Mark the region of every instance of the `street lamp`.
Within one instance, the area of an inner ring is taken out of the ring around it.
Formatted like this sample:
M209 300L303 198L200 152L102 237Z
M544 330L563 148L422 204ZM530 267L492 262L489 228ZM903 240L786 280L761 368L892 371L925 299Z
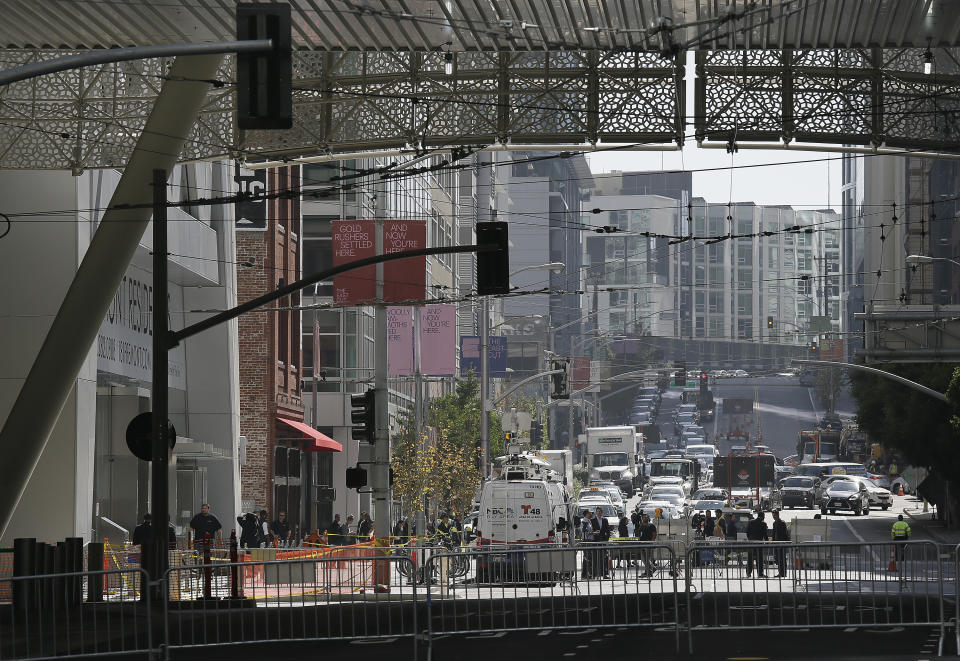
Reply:
M485 479L487 475L490 460L489 431L489 370L488 366L489 330L489 297L485 297L482 304L481 333L481 353L480 357L481 365L480 385L481 411L481 444L482 450L481 471ZM565 270L565 264L561 262L551 262L546 264L526 266L510 272L511 277L521 272L532 270L545 270L557 273Z
M935 257L924 255L918 255L908 255L905 259L906 263L910 265L915 265L930 264L936 262L947 262L960 267L960 262L950 258L942 257Z

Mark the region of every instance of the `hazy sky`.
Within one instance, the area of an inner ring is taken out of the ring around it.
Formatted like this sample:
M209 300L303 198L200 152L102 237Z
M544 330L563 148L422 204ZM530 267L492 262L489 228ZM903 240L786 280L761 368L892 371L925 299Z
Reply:
M732 196L731 191L731 170L726 169L693 173L693 195L718 203L751 201L764 205L791 205L798 208L825 208L829 203L832 208L839 209L841 177L840 155L836 153L744 149L732 155L733 166L789 162L789 165L770 165L732 170ZM729 168L732 156L723 149L699 149L693 142L682 152L603 152L587 155L594 177L615 170L629 171L638 170ZM815 159L816 162L796 162Z

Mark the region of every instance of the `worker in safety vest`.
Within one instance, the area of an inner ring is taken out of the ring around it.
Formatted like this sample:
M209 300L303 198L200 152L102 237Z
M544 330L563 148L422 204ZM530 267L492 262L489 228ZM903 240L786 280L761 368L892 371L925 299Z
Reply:
M898 516L898 520L893 524L891 532L891 538L895 541L903 543L897 544L897 558L898 562L903 562L906 546L905 542L909 540L911 533L911 529L909 525L904 519L902 514Z

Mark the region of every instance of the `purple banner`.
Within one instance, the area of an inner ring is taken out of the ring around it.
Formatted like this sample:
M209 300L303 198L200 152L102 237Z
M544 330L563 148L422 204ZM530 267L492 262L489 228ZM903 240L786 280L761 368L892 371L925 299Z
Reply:
M413 318L411 307L401 306L390 306L387 310L388 372L389 376L405 376L414 374Z
M452 305L428 305L420 308L419 324L420 346L420 370L422 374L433 376L451 376L455 374L456 364L456 307Z

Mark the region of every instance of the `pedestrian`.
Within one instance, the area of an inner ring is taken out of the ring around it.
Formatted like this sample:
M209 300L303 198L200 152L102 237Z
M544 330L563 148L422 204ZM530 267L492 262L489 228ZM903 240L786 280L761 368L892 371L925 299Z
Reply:
M149 513L145 513L143 517L143 522L137 525L133 531L132 540L132 544L141 546L147 542L150 539L152 515Z
M781 519L779 510L773 510L772 541L777 542L789 542L791 538L786 522ZM778 568L778 573L779 577L786 577L786 549L779 545L774 552L775 557Z
M907 542L911 535L911 529L909 525L904 519L903 515L900 514L897 521L893 525L891 531L891 537L896 543L896 554L897 562L900 563L904 561Z
M725 539L726 535L725 525L726 523L722 511L718 509L716 512L716 517L714 521L714 526L711 535L721 540Z
M280 511L277 519L272 524L272 528L271 533L278 542L280 546L287 546L290 534L290 527L286 517L286 512Z
M267 511L264 509L260 509L258 516L258 524L260 531L260 533L264 547L268 547L272 546L272 537L270 530L268 515Z
M583 510L580 527L581 535L581 540L586 543L592 543L595 539L596 534L592 519L592 513L589 509ZM592 550L585 550L583 555L582 578L590 578L593 574L593 565Z
M645 542L654 542L657 538L657 527L652 523L648 514L642 514L641 524L637 533L638 541ZM651 551L645 549L641 551L641 558L645 569L644 576L653 577L653 565L651 559Z
M343 545L343 528L340 517L340 514L335 514L333 520L328 525L326 529L326 536L330 545Z
M248 512L236 518L240 528L240 533L239 546L242 548L260 548L262 541L261 529L256 516L252 513Z
M395 543L402 546L407 544L409 540L409 527L408 518L405 516L401 516L396 525L394 526L393 535L395 539Z
M452 525L448 514L442 513L440 522L436 527L439 544L443 547L448 550L452 549L453 544L452 537Z
M192 533L192 538L195 545L197 541L202 542L205 534L209 534L212 539L222 543L222 526L217 517L210 513L210 508L209 504L205 503L201 507L201 512L197 514L191 519L190 526Z
M369 540L373 531L373 522L370 518L368 513L364 511L360 516L360 520L358 524L357 532L358 542L365 542Z
M642 523L642 514L640 510L639 504L637 504L634 510L631 514L631 520L633 527L634 536L637 536L639 528Z
M597 506L595 519L598 524L599 531L594 540L603 543L609 543L611 536L611 529L608 521L604 515L602 507ZM610 564L609 553L609 549L598 549L595 559L595 563L594 570L597 577L609 578L608 564Z
M624 513L620 518L618 524L618 536L621 540L629 537L629 519L628 520ZM617 551L617 567L619 568L624 558L624 551ZM632 560L628 557L628 566L632 564Z
M764 520L764 514L761 509L756 518L752 518L747 525L747 539L756 543L749 548L747 554L747 568L746 572L748 577L752 575L754 563L756 564L758 577L764 577L763 556L763 549L759 544L767 539L768 528Z
M347 517L341 533L344 546L345 545L351 545L357 542L356 541L352 533L354 528L353 527L354 518L353 515L348 515Z
M711 510L706 510L703 517L702 536L704 539L713 535L715 523Z

